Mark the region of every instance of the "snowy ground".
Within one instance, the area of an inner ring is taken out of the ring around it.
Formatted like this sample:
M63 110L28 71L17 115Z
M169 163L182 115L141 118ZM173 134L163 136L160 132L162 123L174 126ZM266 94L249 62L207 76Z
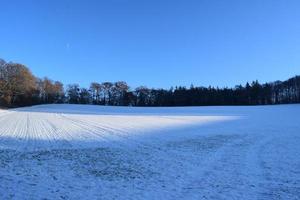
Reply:
M177 108L141 108L62 105L44 105L12 110L0 110L0 199L193 199L300 199L300 105L241 107L199 107Z

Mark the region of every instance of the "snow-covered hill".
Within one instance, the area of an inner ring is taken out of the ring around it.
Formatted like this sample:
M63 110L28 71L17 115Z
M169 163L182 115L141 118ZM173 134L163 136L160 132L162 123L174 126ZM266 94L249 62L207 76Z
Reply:
M154 199L300 199L300 105L233 107L200 107L154 108L110 107L83 105L41 105L11 110L0 110L0 199L7 199Z

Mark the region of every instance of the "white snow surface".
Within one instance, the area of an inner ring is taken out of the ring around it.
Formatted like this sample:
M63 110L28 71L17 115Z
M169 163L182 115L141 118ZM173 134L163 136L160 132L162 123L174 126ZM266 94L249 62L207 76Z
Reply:
M300 105L260 106L192 107L158 108L119 107L81 105L54 105L37 106L8 110L0 110L0 199L193 199L300 199Z

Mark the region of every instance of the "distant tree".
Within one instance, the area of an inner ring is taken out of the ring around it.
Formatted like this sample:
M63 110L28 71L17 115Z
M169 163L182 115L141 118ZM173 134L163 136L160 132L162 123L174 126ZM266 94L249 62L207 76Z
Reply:
M54 97L55 102L53 103L63 103L65 100L65 96L64 87L63 83L59 81L55 81L54 84L54 89L55 99Z
M4 77L5 73L4 74L6 62L4 60L0 59L0 101L4 101L6 90L5 91L6 87L6 77ZM5 103L1 102L0 103L4 104Z
M111 105L112 99L112 91L114 84L110 82L104 82L103 84L102 82L103 94L103 99L104 105Z
M101 103L100 99L101 91L103 88L103 87L100 83L94 82L93 81L90 85L90 90L92 98L93 105L94 104L99 104Z
M126 105L127 98L126 94L128 93L129 87L126 82L122 81L119 81L115 83L113 89L114 105L122 106Z
M250 95L251 99L251 104L254 105L260 104L262 103L261 98L261 86L258 81L253 81L251 85Z
M21 64L15 63L5 63L1 60L0 77L0 85L1 103L7 106L19 106L28 105L32 104L31 99L36 89L36 78L32 74L30 70L25 66Z
M79 98L79 103L82 104L91 104L92 102L92 97L91 93L88 89L84 88L82 88L80 89Z
M136 104L134 105L141 106L146 106L150 105L150 96L151 90L144 86L141 86L135 89L136 100Z
M48 78L43 78L45 79L38 79L37 81L37 85L40 95L40 101L43 103L63 103L64 101L65 94L64 93L64 88L62 83L58 81L53 81Z
M80 102L80 88L78 84L71 84L67 86L67 93L68 103L75 104L81 103Z
M247 81L246 86L238 85L233 88L203 87L197 87L192 85L188 88L180 86L167 90L163 89L150 89L144 86L138 87L134 90L130 90L130 88L125 81L119 81L114 83L110 82L104 82L100 84L96 82L91 83L89 89L84 88L80 88L78 84L74 84L68 85L65 93L64 86L61 82L52 80L46 77L42 79L35 77L27 67L21 64L9 62L9 63L0 58L0 106L6 106L10 107L17 106L23 106L44 103L72 103L108 105L129 106L192 106L215 105L260 105L271 104L294 103L300 103L300 76L296 76L284 81L278 81L262 84L257 81L253 81L250 85Z

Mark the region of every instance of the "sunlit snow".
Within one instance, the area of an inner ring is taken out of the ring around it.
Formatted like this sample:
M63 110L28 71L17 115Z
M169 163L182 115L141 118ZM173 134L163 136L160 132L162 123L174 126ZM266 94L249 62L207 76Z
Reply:
M10 110L0 110L0 199L7 199L300 199L300 105L231 107L200 107L152 108L111 107L80 105L43 105Z

